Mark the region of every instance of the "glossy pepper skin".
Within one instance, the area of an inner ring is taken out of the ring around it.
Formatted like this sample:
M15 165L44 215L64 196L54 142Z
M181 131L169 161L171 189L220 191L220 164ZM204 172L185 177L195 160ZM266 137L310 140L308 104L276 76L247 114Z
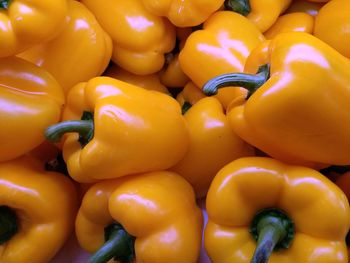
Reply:
M312 34L314 29L314 18L312 15L302 12L293 12L295 13L291 13L280 16L276 21L274 25L267 30L264 35L265 35L266 39L271 39L275 37L277 35L281 33L296 32L302 32Z
M148 10L154 14L160 16L164 16L168 18L175 26L180 27L187 27L196 26L204 22L209 16L220 8L223 4L225 0L163 0L159 1L153 0L142 0L143 3Z
M334 48L343 55L350 59L350 34L349 30L350 24L350 2L346 0L331 0L321 8L315 20L315 24L314 35Z
M212 182L207 196L206 205L208 216L208 223L205 230L205 247L213 263L220 262L227 262L244 263L249 261L257 244L249 231L249 227L257 213L264 210L274 208L284 212L292 221L294 225L294 236L288 248L272 252L269 263L313 262L332 263L347 263L347 253L345 241L345 237L349 228L349 207L347 199L339 188L316 170L299 166L291 166L270 158L258 157L242 158L232 162L221 169Z
M306 0L293 0L291 4L287 10L286 9L286 13L302 12L306 13L315 17L318 13L320 8L325 4L322 3L310 2Z
M23 58L45 69L55 77L63 88L66 94L69 89L80 82L86 81L94 77L101 75L108 65L112 54L112 40L101 27L92 13L81 3L77 1L68 0L68 9L65 26L59 35L54 39L46 43L41 43L19 55L19 57Z
M66 0L49 0L45 1L39 0L28 1L18 0L2 0L0 3L0 57L5 57L17 54L25 49L34 45L48 40L54 37L62 28L64 24L67 8Z
M182 177L174 173L163 171L155 172L120 178L99 183L91 187L85 195L76 220L76 235L81 246L89 252L94 252L104 244L104 228L114 222L120 223L128 233L136 238L133 245L135 253L134 262L155 263L171 263L176 262L193 263L197 262L200 250L202 230L202 216L201 211L196 204L193 189Z
M155 91L151 91L108 77L96 77L85 83L80 83L72 89L68 95L66 106L63 113L63 120L80 120L84 111L93 112L93 126L91 131L94 135L82 144L78 133L68 133L65 138L63 146L63 155L66 162L70 176L78 182L87 183L138 173L167 169L179 161L187 151L189 142L189 136L185 121L181 113L181 109L177 101L168 95Z
M54 78L46 71L20 58L10 57L10 58L0 58L0 86L1 92L0 115L0 122L3 123L0 133L0 162L13 159L33 149L45 140L44 133L46 127L60 120L62 107L64 103L64 97L62 89Z
M246 16L249 20L257 26L261 32L265 32L267 30L275 23L278 18L288 7L291 4L292 0L267 0L263 1L259 0L226 0L226 6L227 8Z
M197 198L205 197L210 184L216 173L225 165L235 159L245 156L249 156L254 154L254 150L232 131L221 104L216 98L208 97L200 100L191 107L184 115L188 125L190 136L190 144L189 149L184 158L178 163L170 169L184 177L194 188Z
M165 61L164 54L171 51L175 45L176 36L175 31L175 27L166 19L152 14L145 8L140 0L103 0L99 1L91 0L82 0L81 2L89 8L94 14L101 25L111 37L113 41L113 51L112 60L121 67L130 72L140 75L147 75L157 72L162 69Z
M17 227L17 232L4 243L0 245L0 261L3 263L20 263L25 262L42 263L49 262L60 249L72 233L74 225L74 221L78 207L76 192L71 180L64 175L52 172L46 172L41 162L28 156L22 156L20 158L6 162L0 163L0 189L1 193L0 200L0 208L9 207L15 214ZM2 221L2 228L5 226Z
M343 165L350 164L350 158L348 151L350 144L349 133L350 133L348 105L350 98L350 94L348 88L350 84L350 61L322 41L311 35L304 33L294 32L281 34L272 40L264 43L255 49L251 54L246 63L245 72L252 74L257 71L260 66L270 64L270 70L265 70L267 77L258 86L256 91L251 90L251 95L247 100L243 97L231 103L227 114L233 130L247 142L273 157L290 163L308 165L319 163L334 165Z
M199 30L192 33L188 38L179 56L180 65L186 75L193 81L196 86L201 87L210 79L221 74L237 71L243 71L246 59L252 50L259 44L265 40L264 36L261 33L251 22L244 17L236 13L228 11L219 11L212 15L203 25L203 30ZM234 98L229 96L229 102Z

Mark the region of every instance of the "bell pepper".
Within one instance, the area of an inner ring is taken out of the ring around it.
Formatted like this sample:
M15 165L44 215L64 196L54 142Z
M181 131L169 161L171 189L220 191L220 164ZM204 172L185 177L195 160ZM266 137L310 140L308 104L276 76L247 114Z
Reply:
M300 12L306 13L315 17L318 13L320 8L324 5L323 3L311 2L310 2L306 0L293 0L291 4L285 13L289 13Z
M67 22L62 32L56 38L49 42L40 44L33 47L18 55L18 56L44 68L56 78L63 88L66 94L71 87L72 87L80 82L88 80L93 77L99 76L107 67L112 54L112 40L97 22L93 14L81 3L77 1L68 0Z
M246 59L252 50L259 44L265 40L264 36L261 33L251 22L244 17L236 13L228 11L219 11L212 15L203 25L203 30L198 30L192 33L188 38L183 48L180 52L179 59L181 67L185 74L193 81L196 86L201 87L210 79L221 74L230 72L243 71ZM225 101L231 101L234 97L230 97L231 91L229 94L220 96L219 100L225 105Z
M208 219L204 237L206 250L213 263L219 262L252 263L292 263L296 262L339 263L348 263L345 237L349 228L350 211L348 202L345 196L339 188L316 170L300 166L291 166L270 158L262 157L248 157L236 160L223 167L214 178L207 195L206 204Z
M294 32L303 32L307 33L312 34L314 29L314 18L312 15L302 12L293 12L295 13L291 13L280 16L276 21L274 25L267 30L264 35L265 35L266 39L271 39L275 37L277 35L281 33Z
M151 74L142 76L140 75L136 75L121 68L114 64L112 64L106 71L103 76L106 76L111 77L134 85L149 90L153 90L161 92L166 94L170 94L167 88L161 83L160 78L157 74Z
M258 27L261 32L265 32L267 30L275 23L277 19L288 7L291 4L292 0L267 0L263 1L259 0L226 0L225 3L226 9L234 11L240 14L245 16L253 23Z
M200 100L191 107L184 115L188 125L190 136L190 146L184 158L178 163L170 169L184 177L193 186L197 198L205 197L210 184L216 173L225 165L235 159L245 156L249 156L254 154L254 150L232 131L221 104L216 98L208 97Z
M331 0L321 8L318 14L315 19L315 24L314 35L334 48L343 55L350 59L350 33L349 29L350 25L350 1L346 0Z
M45 140L44 133L46 127L59 121L61 114L61 110L64 103L64 97L62 89L54 78L44 70L22 59L13 57L0 59L0 85L1 89L0 110L0 122L3 124L0 132L0 162L10 160L18 157L28 152L38 146Z
M260 71L256 75L239 73L219 76L216 80L209 81L203 89L208 94L215 94L216 88L220 86L230 86L239 85L249 90L247 97L240 97L230 103L227 115L230 120L232 129L247 142L273 157L291 163L312 166L317 163L332 165L343 165L350 164L349 150L350 146L350 125L350 113L347 109L350 101L350 93L348 88L350 84L350 61L322 41L309 34L298 32L279 34L273 39L262 44L252 52L246 63L245 72L250 73Z
M213 13L219 9L223 4L225 0L163 0L159 1L155 0L142 0L142 2L149 11L156 15L160 16L164 16L168 18L175 26L180 27L188 27L200 25L202 23Z
M67 8L66 0L45 1L39 0L26 1L22 0L0 0L0 57L5 57L14 55L36 44L50 40L61 31L65 23Z
M112 60L122 68L137 75L146 75L155 73L162 69L165 61L164 54L171 51L175 45L176 38L175 27L166 19L152 14L145 8L140 0L131 0L125 1L117 0L81 0L81 2L89 8L94 14L101 25L111 37L113 42L113 49Z
M98 183L90 188L85 195L76 219L76 234L78 241L82 248L90 252L98 251L89 259L88 263L106 262L112 258L121 262L168 263L196 263L199 256L201 241L203 221L201 211L196 204L193 190L189 184L177 174L165 171L151 172L130 177L125 177Z
M49 262L61 248L72 233L74 225L74 220L77 210L77 198L74 186L70 180L63 175L52 172L46 172L43 168L42 164L37 160L28 156L23 156L17 159L0 163L0 189L1 193L0 198L0 261L3 263L23 263L27 262L38 263Z
M50 126L46 132L46 137L51 141L58 141L64 133L68 132L64 139L63 154L70 176L75 180L82 183L90 183L105 179L109 179L126 175L165 169L169 168L179 161L186 153L189 143L189 136L185 120L181 114L181 108L175 99L163 93L148 90L108 77L96 77L87 82L79 84L72 88L68 95L66 106L63 112L63 122Z
M336 181L336 183L344 193L349 201L350 199L350 171L348 171L338 177Z
M198 101L201 99L206 97L200 89L193 84L193 82L188 82L183 89L176 97L176 99L180 104L182 108L182 112L183 114Z

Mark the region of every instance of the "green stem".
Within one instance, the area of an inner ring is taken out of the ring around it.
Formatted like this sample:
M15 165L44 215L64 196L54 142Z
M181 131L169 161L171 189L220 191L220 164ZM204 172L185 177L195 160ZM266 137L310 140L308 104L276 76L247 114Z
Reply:
M193 105L188 102L186 100L182 106L182 115L184 115L192 106Z
M109 260L113 258L118 261L122 263L132 263L134 255L134 237L128 234L120 224L114 223L105 228L105 236L106 242L86 263L105 263L109 261Z
M0 0L0 10L3 9L8 9L10 2L10 0Z
M267 65L260 66L258 71L255 75L251 74L241 73L235 73L223 74L216 77L210 80L204 85L202 89L204 94L209 96L217 94L218 89L225 87L233 86L237 86L245 88L248 90L248 94L247 99L260 87L269 79L270 75L270 69L269 64L265 64Z
M6 206L0 206L0 245L1 245L5 243L9 240L16 234L18 230L18 226L17 217L14 211L8 207Z
M225 9L227 10L231 10L240 14L244 16L247 16L251 11L250 3L249 0L226 0L225 3Z
M257 241L257 246L251 261L251 263L267 263L273 251L273 250L284 249L289 247L294 237L294 226L292 222L287 215L278 210L274 209L269 209L261 212L256 215L253 221L251 228L251 232L254 237Z

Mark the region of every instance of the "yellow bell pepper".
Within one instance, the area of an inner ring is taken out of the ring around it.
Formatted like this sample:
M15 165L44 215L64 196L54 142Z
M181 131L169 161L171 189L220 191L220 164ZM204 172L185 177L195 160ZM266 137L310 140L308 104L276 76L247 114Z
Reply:
M125 1L117 0L81 0L81 2L89 8L94 14L101 25L111 37L113 41L113 51L112 60L121 67L130 72L140 75L146 75L155 73L162 69L165 61L164 54L171 51L175 45L176 36L175 31L175 27L166 19L152 14L145 8L140 0L131 0Z
M350 33L349 29L350 25L350 1L346 0L331 0L321 8L315 20L315 24L314 35L334 48L343 55L350 59Z
M180 104L182 108L182 112L183 114L193 105L198 101L201 99L206 97L203 93L197 86L192 83L194 82L188 82L183 89L176 97L176 99Z
M225 0L160 0L142 0L142 2L149 11L156 15L160 16L164 16L168 18L175 26L180 27L187 27L196 26L204 22L209 16L220 8L223 4Z
M275 23L277 19L288 7L291 4L292 0L263 0L265 1L257 0L227 0L225 3L226 9L234 11L239 13L245 16L253 23L258 27L261 32L265 32L267 30Z
M262 157L248 157L236 160L223 167L214 178L207 195L206 204L208 219L204 237L206 250L213 263L231 262L240 263L250 262L255 263L293 263L297 262L338 263L348 263L345 237L349 228L350 211L348 202L345 196L339 188L316 170L300 166L291 166L270 158Z
M74 225L74 220L77 210L77 198L74 186L69 178L61 174L45 171L42 164L37 160L28 156L22 156L20 158L6 162L0 163L0 220L1 224L0 245L0 262L5 263L23 263L27 262L38 263L49 262L61 248L72 233Z
M306 0L293 0L291 4L285 13L289 13L300 12L306 13L315 17L318 13L320 8L324 5L323 3L311 2L310 2Z
M153 90L161 92L166 94L170 94L167 88L160 81L160 77L156 74L151 74L142 76L140 75L136 75L125 70L121 68L114 64L108 68L104 74L104 76L106 76L114 78L134 85L149 90Z
M267 39L271 39L275 37L277 35L281 33L294 32L303 32L312 34L314 29L314 17L311 15L306 13L300 12L293 12L295 13L291 13L280 16L276 21L274 25L267 30L264 34L266 38Z
M226 164L235 159L245 156L249 156L254 154L254 150L232 131L221 104L216 98L208 97L200 100L191 107L184 115L188 125L190 136L190 144L189 149L184 158L178 163L170 169L184 177L193 186L197 198L205 197L210 184L216 173Z
M215 94L216 87L238 85L249 89L248 100L243 96L232 101L227 112L233 130L246 141L274 158L295 164L312 165L316 163L343 165L350 164L349 150L350 146L350 113L347 109L350 102L350 93L348 88L350 84L350 61L322 41L309 34L298 32L281 34L257 47L251 54L246 63L245 72L250 73L260 71L255 75L238 73L223 75L209 82L203 89L208 94Z
M0 132L0 162L13 159L28 152L38 146L45 140L44 133L46 127L59 121L61 114L61 110L64 103L64 97L62 89L54 78L44 70L22 59L13 57L0 59L0 85L1 89L0 112L0 122L3 124Z
M59 140L62 135L67 132L63 146L63 154L70 176L78 182L87 183L133 174L170 168L184 156L188 148L189 142L189 136L185 120L181 114L181 109L177 101L168 95L159 92L147 90L109 77L96 77L85 83L81 83L72 88L68 95L66 106L63 113L64 122L56 124L47 129L46 135L49 140L54 141Z
M93 14L81 3L77 1L67 0L68 5L67 22L61 34L51 41L46 43L42 43L18 55L18 56L44 68L56 78L63 88L66 94L71 87L72 87L80 82L88 80L93 77L99 76L107 67L112 54L112 40L97 22Z
M180 52L179 59L181 67L185 74L193 81L196 86L201 87L210 79L221 74L232 72L243 71L245 62L251 51L259 44L265 40L264 36L261 33L251 22L244 17L236 13L228 11L219 11L212 15L203 25L203 30L199 30L192 33L188 38L183 48ZM219 90L219 99L226 107L227 101L234 99L231 95L236 96L236 91L232 95L230 91L225 95L220 96Z
M66 0L34 0L30 1L18 0L0 0L0 57L4 57L14 55L36 44L44 42L49 40L59 33L64 26L67 8Z
M85 195L76 219L76 235L80 245L86 250L90 252L98 251L90 258L89 263L106 262L112 258L124 262L163 263L197 263L200 251L203 219L201 211L196 204L193 190L189 184L177 174L163 171L148 173L101 182L91 187Z

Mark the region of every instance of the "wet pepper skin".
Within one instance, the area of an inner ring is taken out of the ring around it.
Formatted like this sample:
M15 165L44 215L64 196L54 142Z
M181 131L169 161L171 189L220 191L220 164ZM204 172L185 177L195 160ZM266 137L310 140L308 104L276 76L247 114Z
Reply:
M81 247L90 252L95 252L104 242L104 228L114 222L120 223L126 230L130 234L136 238L134 245L136 255L133 262L154 263L175 263L179 262L190 263L197 262L200 250L203 221L201 211L196 204L193 189L184 179L175 173L161 171L116 179L98 183L90 188L85 195L76 220L76 234Z
M345 237L349 228L349 220L350 212L348 202L341 190L324 176L315 170L299 166L290 166L270 158L258 157L242 158L232 162L221 169L212 182L207 196L206 205L208 213L208 223L205 230L205 247L213 263L244 263L249 262L257 243L249 232L249 226L254 215L263 209L270 208L278 208L285 212L294 223L295 235L289 248L273 252L268 263L316 262L321 263L348 263L347 252L345 241Z
M0 91L1 95L0 106L0 122L3 123L0 133L0 161L5 161L13 159L33 149L44 141L44 132L47 126L59 121L64 101L63 91L55 79L46 71L20 58L10 57L10 58L0 58Z
M348 105L350 101L350 93L348 88L350 84L350 61L322 41L309 34L295 32L281 34L272 40L264 43L253 51L247 61L245 71L254 75L260 65L270 64L270 78L247 100L243 98L232 102L228 111L228 117L234 131L246 141L275 158L291 163L309 165L313 163L335 164L339 165L350 164L349 150L350 146L350 114Z
M3 263L24 263L29 261L33 263L44 263L49 262L65 243L71 234L74 228L74 221L78 207L76 190L70 179L64 175L53 172L46 172L41 162L28 156L21 156L23 157L7 162L0 163L0 205L9 207L15 212L19 226L18 232L8 241L0 246L0 261Z
M113 41L113 51L112 60L121 67L130 72L140 75L146 75L154 73L162 69L165 61L164 54L171 51L174 47L176 38L175 27L166 19L152 14L145 8L140 0L103 0L99 1L91 0L82 0L81 2L89 8L94 14L101 25L111 37Z
M49 42L38 45L20 54L19 56L37 65L42 67L52 74L56 78L63 88L66 94L71 87L72 87L80 82L89 80L89 79L100 75L107 67L112 54L112 40L101 27L92 13L81 3L77 1L68 0L68 9L65 26L60 34L56 38Z
M19 53L25 49L34 45L48 40L54 37L62 28L64 24L67 8L66 0L34 0L30 1L16 0L2 0L0 7L0 57L10 56Z
M78 133L68 133L63 146L63 155L68 167L69 174L78 182L94 182L104 179L108 179L138 173L166 169L172 166L182 158L188 149L189 137L186 123L181 113L181 109L177 101L168 95L155 91L151 91L108 77L98 77L92 79L88 82L79 84L72 89L68 95L66 107L64 111L63 120L80 120L83 111L94 112L94 135L91 141L82 147L78 140Z

